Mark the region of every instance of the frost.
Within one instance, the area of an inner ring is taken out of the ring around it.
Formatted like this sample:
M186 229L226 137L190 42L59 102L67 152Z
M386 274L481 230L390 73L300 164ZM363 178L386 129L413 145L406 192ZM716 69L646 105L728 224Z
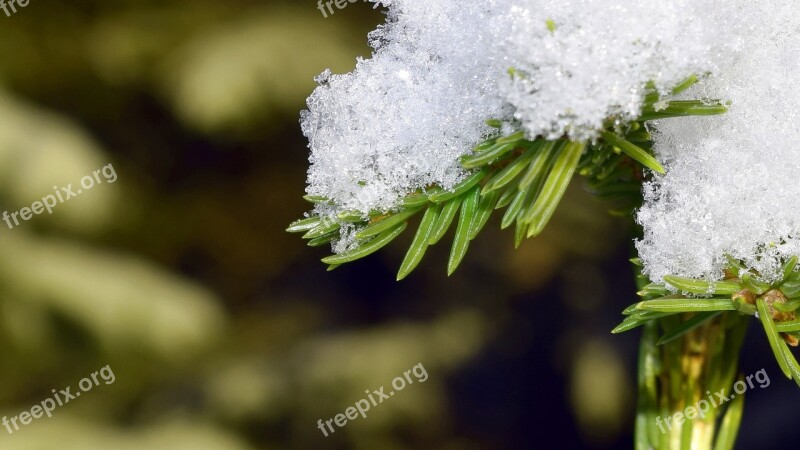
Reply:
M723 56L728 62L715 77L708 78L685 95L721 98L731 101L730 111L726 115L665 120L657 124L656 154L665 164L668 173L646 187L646 203L637 216L645 231L645 237L637 245L647 273L656 281L669 274L714 279L721 278L726 254L741 260L770 280L776 280L781 261L792 255L800 255L800 186L798 179L800 164L796 148L800 140L800 114L797 107L800 94L797 78L800 73L800 36L796 32L800 19L797 9L776 0L740 7L737 15L748 17L739 24L730 23L727 33L729 42L735 42L737 50Z

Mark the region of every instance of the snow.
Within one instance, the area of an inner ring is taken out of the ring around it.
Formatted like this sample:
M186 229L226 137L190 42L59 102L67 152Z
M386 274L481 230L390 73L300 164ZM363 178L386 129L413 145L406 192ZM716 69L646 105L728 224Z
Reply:
M322 73L300 121L311 151L307 193L329 198L334 205L319 205L315 213L331 217L342 211L391 211L410 192L433 185L449 188L468 175L458 161L493 131L486 119L503 119L503 134L523 130L529 138L567 136L575 140L592 140L608 119L631 120L640 114L646 84L652 81L664 95L690 75L699 75L703 81L683 94L683 98L723 99L731 103L728 115L651 121L656 140L655 153L668 172L644 186L645 204L636 217L646 233L637 245L646 272L655 282L669 274L719 280L727 254L741 260L767 278L776 276L781 259L800 253L799 169L795 147L800 140L797 77L800 51L800 10L787 0L642 0L635 2L616 0L382 0L375 3L387 9L387 23L368 36L375 53L347 74ZM345 239L333 244L337 252L351 247L354 232L349 227Z
M711 69L705 55L717 30L695 20L703 6L689 0L669 1L519 1L506 0L470 1L435 0L431 1L393 0L379 3L388 8L387 23L368 37L375 50L372 59L360 60L352 73L341 75L323 73L302 117L302 126L311 150L308 194L330 197L341 210L391 210L405 194L433 183L448 189L466 175L457 162L492 131L484 122L488 119L502 119L524 129L529 137L569 135L577 139L592 138L608 116L635 117L640 111L644 84L653 80L665 91L692 74ZM548 30L547 20L553 20L555 32ZM515 69L513 80L508 71Z
M800 183L800 161L796 148L800 140L800 117L797 106L800 95L800 87L796 81L800 70L800 36L797 32L800 14L789 2L768 1L755 4L741 4L736 15L749 18L736 23L732 20L727 29L728 41L735 43L730 53L721 55L727 62L715 76L706 79L687 93L686 97L709 97L726 99L732 103L726 115L665 120L656 123L656 153L668 171L645 188L646 203L637 216L644 227L646 237L636 244L648 275L657 281L670 274L714 280L722 277L727 255L741 260L768 280L778 279L780 263L793 255L800 255Z

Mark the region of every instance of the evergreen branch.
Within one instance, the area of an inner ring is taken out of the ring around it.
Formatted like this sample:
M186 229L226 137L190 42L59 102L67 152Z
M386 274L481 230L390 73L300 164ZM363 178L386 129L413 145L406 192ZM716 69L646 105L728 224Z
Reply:
M760 278L759 274L745 269L741 262L729 258L729 264L725 272L729 278L722 281L711 282L704 280L672 276L664 276L664 283L650 283L643 286L638 293L644 300L630 306L623 311L625 318L611 333L620 333L647 324L661 321L666 331L658 340L658 345L664 345L707 323L724 312L730 312L736 317L755 316L761 323L776 360L783 373L800 385L800 365L788 346L798 346L800 325L796 312L800 307L800 274L797 270L798 258L793 256L782 265L782 278L773 282L768 282ZM679 322L670 326L663 318L680 318ZM709 295L713 296L706 298L689 297L691 295ZM669 294L668 287L681 292L677 294Z
M641 183L647 176L643 167L663 174L663 168L653 156L651 137L644 126L646 120L687 115L718 114L725 111L721 104L710 104L700 101L662 101L652 85L648 85L642 117L623 126L618 120L610 119L595 142L575 142L566 138L554 139L537 138L528 140L522 130L506 136L491 136L476 146L473 153L462 158L462 167L475 171L448 191L435 185L409 194L393 212L372 212L366 219L363 213L352 211L341 212L336 218L313 216L292 223L287 231L295 233L303 232L311 247L338 241L342 236L341 227L344 222L356 228L355 240L348 251L322 259L333 267L362 258L385 246L400 235L408 221L424 212L418 229L397 275L398 280L405 278L421 261L429 245L435 244L445 236L458 213L458 220L448 263L448 274L452 274L463 260L471 240L475 239L496 210L505 209L501 222L502 229L515 225L515 245L519 246L523 239L539 235L549 222L576 171L587 179L589 190L597 196L614 202L616 206L612 213L629 214L641 203ZM698 81L692 76L673 90L676 95ZM313 204L328 204L330 200L317 196L305 196ZM499 129L503 123L493 119L486 123ZM795 287L800 291L800 282Z

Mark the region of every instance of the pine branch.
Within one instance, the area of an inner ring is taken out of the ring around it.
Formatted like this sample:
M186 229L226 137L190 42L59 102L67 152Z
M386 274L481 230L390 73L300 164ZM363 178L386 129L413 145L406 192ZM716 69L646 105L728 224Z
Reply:
M293 222L287 230L294 233L303 232L310 246L320 246L339 239L342 223L351 223L357 228L356 241L349 251L322 259L333 268L364 257L382 248L401 234L410 219L422 215L418 229L397 275L398 280L405 278L421 261L428 246L435 244L457 223L448 265L448 274L452 274L462 261L472 240L476 238L495 211L505 210L501 222L502 229L515 225L515 246L519 246L523 239L539 235L551 219L576 171L587 179L589 190L599 197L616 203L615 214L629 214L641 203L640 184L646 177L643 167L662 174L665 170L652 155L652 140L645 127L646 120L696 115L721 114L727 110L721 102L683 101L660 101L660 97L651 84L640 119L623 125L619 120L610 119L595 142L576 142L565 138L550 140L541 137L527 141L522 130L506 136L498 135L503 123L494 119L486 123L499 129L497 133L476 146L473 153L462 158L461 165L475 172L448 191L435 186L409 194L397 209L389 212L375 211L366 220L361 213L353 211L340 213L336 220L315 216ZM676 95L698 81L692 76L673 91ZM306 196L311 203L329 203L327 198Z
M800 271L797 271L798 257L792 257L783 264L781 279L771 283L761 280L758 273L745 270L740 262L729 258L730 263L726 271L728 278L722 281L710 282L703 280L672 276L664 277L665 284L651 283L644 286L639 293L645 300L630 306L622 313L627 317L611 332L620 333L669 316L680 317L679 324L665 332L658 341L658 345L666 344L709 322L723 312L733 311L743 316L754 316L760 321L777 362L785 376L800 385L800 365L788 347L800 344L800 324L796 313L800 306ZM669 294L668 285L684 294ZM688 295L706 295L711 297L698 298Z

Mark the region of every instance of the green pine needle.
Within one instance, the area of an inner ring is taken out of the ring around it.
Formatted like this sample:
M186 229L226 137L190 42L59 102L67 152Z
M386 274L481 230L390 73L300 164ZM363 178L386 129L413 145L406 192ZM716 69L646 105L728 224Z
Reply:
M768 310L765 300L759 299L757 302L757 307L759 314L759 318L763 326L771 348L782 371L787 378L791 378L792 374L787 356L782 347L783 343Z
M448 263L447 272L448 276L453 274L463 259L467 251L470 240L470 232L475 219L477 206L480 196L479 188L475 187L467 196L463 202L459 219Z
M406 229L407 223L403 222L388 230L366 243L351 251L327 257L322 259L323 263L331 265L339 265L357 260L375 252L382 248L402 233Z
M421 261L429 245L429 241L441 209L438 205L430 205L426 210L416 234L398 272L397 279L399 281L403 279L411 273Z

